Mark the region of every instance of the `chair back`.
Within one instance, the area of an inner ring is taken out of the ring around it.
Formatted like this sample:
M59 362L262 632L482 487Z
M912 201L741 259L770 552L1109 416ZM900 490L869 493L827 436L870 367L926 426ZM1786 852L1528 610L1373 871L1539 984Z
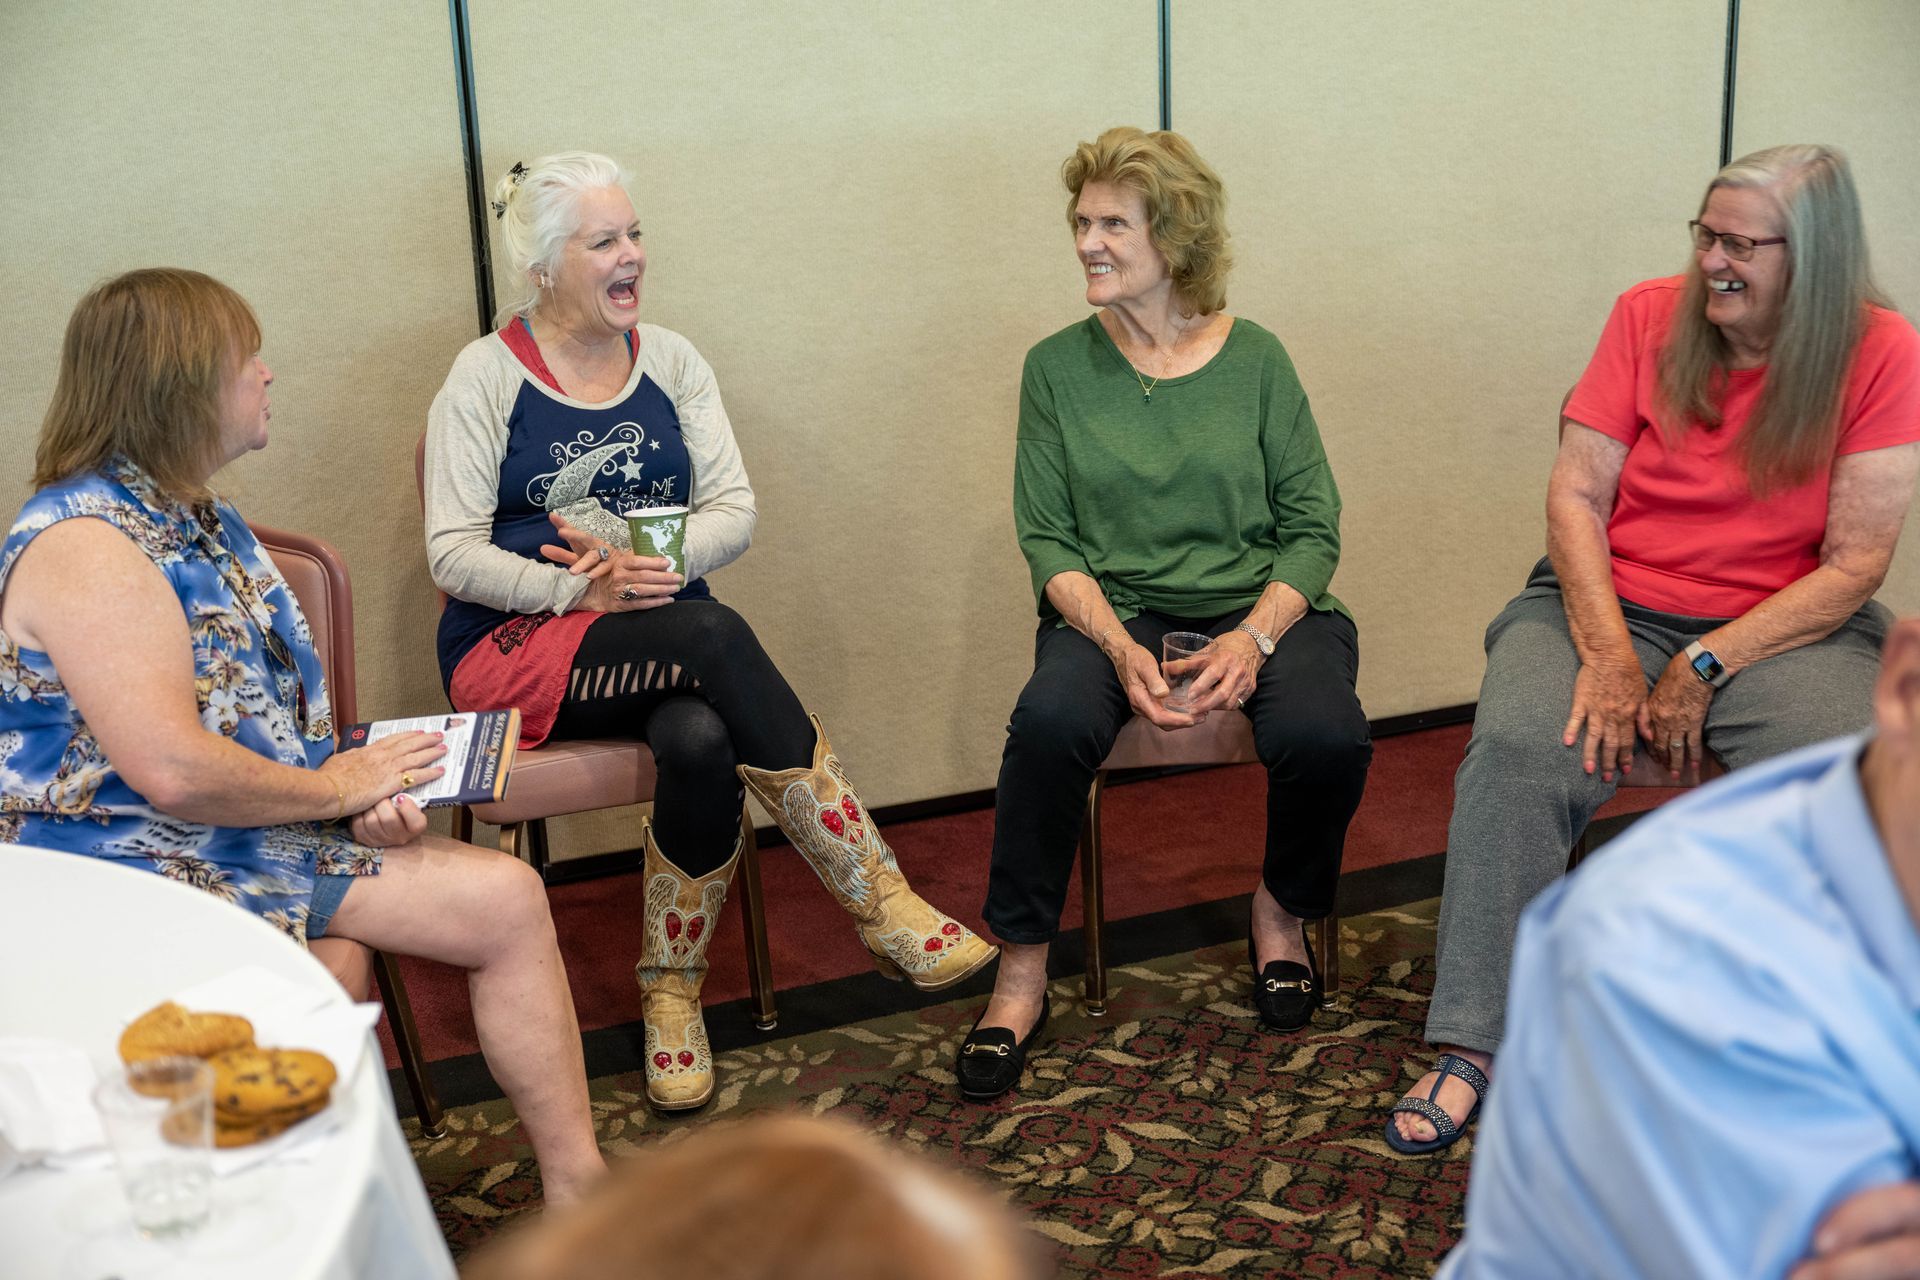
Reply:
M416 489L418 505L424 517L424 477L426 436L423 432L416 443L415 456ZM441 612L444 612L449 597L435 585L435 590L437 603Z
M352 593L348 571L338 551L322 539L250 522L249 527L275 563L308 620L325 675L336 728L358 722Z
M344 561L333 547L322 539L248 522L256 538L268 552L308 620L327 683L336 731L358 721L351 586ZM371 947L339 936L311 939L309 949L356 1002L369 999L373 985L375 957ZM424 1105L416 1095L416 1106L423 1116L438 1107ZM389 1021L398 1026L390 1008Z

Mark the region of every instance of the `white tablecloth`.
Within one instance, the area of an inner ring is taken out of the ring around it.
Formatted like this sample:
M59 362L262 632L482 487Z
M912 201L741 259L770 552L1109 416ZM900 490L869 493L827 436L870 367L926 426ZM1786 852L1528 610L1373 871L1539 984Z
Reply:
M400 1131L378 1046L369 1034L348 1095L338 1100L347 1117L334 1133L309 1146L308 1160L285 1159L215 1181L213 1219L203 1231L176 1246L146 1244L133 1237L126 1204L111 1168L90 1173L29 1168L0 1180L0 1270L9 1280L272 1276L275 1280L453 1276L454 1269L415 1164ZM321 965L265 922L205 893L145 871L71 854L0 845L0 1035L55 1037L81 1047L103 1073L118 1067L115 1045L124 1020L196 983L254 964L345 1004L347 997Z

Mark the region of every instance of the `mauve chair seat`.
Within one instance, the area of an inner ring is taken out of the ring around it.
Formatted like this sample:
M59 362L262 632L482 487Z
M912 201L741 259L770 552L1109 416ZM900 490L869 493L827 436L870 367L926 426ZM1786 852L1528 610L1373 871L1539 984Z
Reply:
M1686 789L1695 786L1690 769L1677 780L1647 753L1644 742L1636 742L1631 771L1620 777L1620 785L1624 787ZM1710 751L1700 767L1700 784L1710 782L1727 772ZM1577 744L1570 751L1579 749Z
M1165 732L1136 714L1122 729L1101 768L1105 770L1258 762L1250 719L1239 710L1215 710L1198 725Z
M656 781L654 756L644 743L627 740L548 741L536 750L517 752L503 800L496 803L471 806L473 818L495 827L596 810L647 803L653 799Z

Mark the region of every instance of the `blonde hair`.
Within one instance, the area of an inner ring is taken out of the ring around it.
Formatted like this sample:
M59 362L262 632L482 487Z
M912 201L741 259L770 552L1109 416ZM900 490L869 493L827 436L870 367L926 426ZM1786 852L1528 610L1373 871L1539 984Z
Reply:
M920 1280L933 1275L965 1276L970 1280L1038 1280L1044 1273L1036 1244L1007 1209L971 1183L843 1123L794 1115L757 1118L735 1127L708 1129L645 1151L615 1171L588 1200L491 1244L462 1271L467 1280L677 1280L688 1275L724 1280Z
M223 396L241 363L259 348L260 329L254 313L238 292L200 272L169 267L134 270L93 287L77 304L65 330L57 382L37 443L33 484L37 489L99 467L116 454L123 454L146 473L165 496L192 503L210 496L205 481L218 466Z
M1806 482L1829 463L1838 435L1849 366L1866 325L1868 304L1891 306L1872 281L1859 200L1845 155L1827 146L1803 144L1772 147L1741 158L1724 167L1709 185L1700 210L1716 188L1760 191L1773 202L1785 230L1788 278L1778 328L1769 350L1765 385L1751 415L1742 445L1750 489L1759 496ZM1696 252L1659 364L1662 436L1675 449L1691 425L1717 426L1732 356L1728 341L1705 316L1707 284Z
M1226 305L1225 281L1233 263L1225 217L1226 195L1220 179L1182 135L1171 131L1146 132L1128 125L1108 129L1092 142L1082 142L1062 166L1061 178L1070 194L1067 210L1069 226L1076 226L1077 202L1086 183L1107 182L1138 190L1146 200L1149 240L1166 261L1175 288L1188 314L1213 314Z
M594 190L617 187L625 191L629 176L610 156L582 151L565 151L537 158L530 165L518 163L495 184L492 204L519 296L501 307L494 323L503 324L512 316L529 317L538 309L542 290L533 282L536 273L552 276L566 242L579 229L579 196Z

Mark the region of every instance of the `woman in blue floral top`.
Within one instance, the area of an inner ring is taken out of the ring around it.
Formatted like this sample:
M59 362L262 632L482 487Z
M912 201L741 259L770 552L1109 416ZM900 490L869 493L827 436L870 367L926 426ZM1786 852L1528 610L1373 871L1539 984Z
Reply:
M592 1132L577 1023L542 884L520 861L430 834L404 786L440 775L438 734L405 734L336 755L328 696L308 626L288 588L237 512L207 488L223 465L266 444L271 373L257 355L260 331L248 304L229 288L195 271L136 270L97 287L79 302L65 335L59 379L39 440L32 495L0 549L0 839L108 859L194 885L270 921L300 944L326 933L467 968L476 1027L490 1068L524 1121L552 1203L570 1200L605 1169Z

